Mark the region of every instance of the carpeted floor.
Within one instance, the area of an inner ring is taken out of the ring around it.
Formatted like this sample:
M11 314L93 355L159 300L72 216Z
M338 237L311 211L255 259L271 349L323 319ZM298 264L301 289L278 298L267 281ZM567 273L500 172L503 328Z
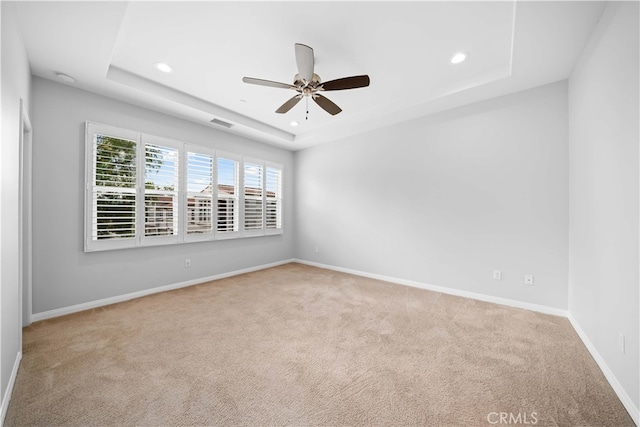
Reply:
M24 330L24 354L5 425L147 426L246 425L343 426L347 425L426 426L536 425L541 426L634 426L633 422L567 319L373 280L297 264L283 266L151 296L33 324Z

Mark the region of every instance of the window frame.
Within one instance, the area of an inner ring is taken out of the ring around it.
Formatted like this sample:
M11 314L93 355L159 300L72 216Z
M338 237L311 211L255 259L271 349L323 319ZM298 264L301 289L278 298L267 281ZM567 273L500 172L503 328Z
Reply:
M284 208L282 193L284 189L284 167L278 163L219 150L214 148L143 133L108 125L87 121L85 125L85 198L84 251L88 252L209 241L283 234L284 224ZM96 200L93 196L95 185L96 160L94 151L95 135L103 135L134 142L136 146L136 184L134 189L135 199L135 222L134 238L119 238L93 239L94 224L93 211ZM146 144L169 148L177 150L177 214L177 224L178 230L176 235L146 236L145 229L145 186ZM187 233L189 207L188 202L188 153L193 153L211 156L213 162L211 223L212 227L211 233ZM236 201L237 205L237 228L232 231L218 231L219 211L219 184L218 180L219 158L234 161L237 168L235 179L237 183ZM245 229L245 164L253 164L260 165L262 169L262 225L260 229L252 230ZM280 173L279 221L281 228L267 228L267 168L279 169Z
M282 164L250 157L243 157L241 164L242 171L241 175L240 194L241 199L240 204L242 209L241 214L242 232L244 237L249 237L273 235L278 235L283 234L283 210L282 184L284 181L284 168ZM261 198L262 208L262 225L260 229L245 229L245 211L244 170L244 164L250 164L259 165L262 169L262 194ZM277 200L280 204L280 221L281 227L271 229L267 228L267 168L279 170L281 175L280 196Z
M137 233L139 232L138 213L138 208L140 203L139 192L137 186L134 188L135 200L135 229L133 238L94 240L93 235L94 224L93 219L93 209L96 201L92 196L95 185L95 178L96 160L93 155L95 135L102 135L132 141L136 143L136 174L140 174L139 167L139 157L140 133L124 129L91 122L87 122L85 128L85 212L84 245L85 252L100 250L106 250L132 248L137 246Z

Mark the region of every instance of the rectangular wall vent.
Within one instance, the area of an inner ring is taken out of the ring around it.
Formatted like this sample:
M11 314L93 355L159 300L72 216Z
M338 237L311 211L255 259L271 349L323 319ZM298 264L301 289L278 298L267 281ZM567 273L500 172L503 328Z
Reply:
M232 124L216 118L215 118L211 120L210 123L228 128L230 128L234 125Z

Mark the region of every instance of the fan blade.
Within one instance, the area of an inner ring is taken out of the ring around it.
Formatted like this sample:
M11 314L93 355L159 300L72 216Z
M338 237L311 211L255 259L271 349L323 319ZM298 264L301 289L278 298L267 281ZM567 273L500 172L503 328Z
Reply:
M341 108L337 106L337 105L327 98L319 94L314 94L313 99L319 106L330 114L335 115L341 112Z
M368 75L360 75L358 76L354 76L337 79L322 83L323 90L328 91L351 89L365 87L369 86L370 80Z
M294 106L299 102L302 97L301 95L296 95L287 101L281 106L276 110L276 113L283 114L287 112Z
M296 62L300 76L307 82L311 82L313 77L314 71L314 58L313 49L310 47L302 44L296 43L295 46L295 52Z
M248 77L243 77L243 82L246 83L264 86L289 89L296 89L296 87L290 84L283 83L272 81L267 80Z

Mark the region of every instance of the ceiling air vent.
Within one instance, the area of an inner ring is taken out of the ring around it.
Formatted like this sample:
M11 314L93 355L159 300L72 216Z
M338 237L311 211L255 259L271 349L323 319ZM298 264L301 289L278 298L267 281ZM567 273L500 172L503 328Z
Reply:
M227 128L230 128L234 125L232 124L216 118L215 118L211 120L210 123Z

